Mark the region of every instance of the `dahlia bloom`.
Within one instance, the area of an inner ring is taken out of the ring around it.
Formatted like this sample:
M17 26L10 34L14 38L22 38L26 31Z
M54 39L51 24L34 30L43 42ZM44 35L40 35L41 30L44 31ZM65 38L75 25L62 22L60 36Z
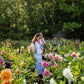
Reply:
M48 57L53 61L54 61L54 58L52 54L50 53L49 55L48 53Z
M21 48L22 52L24 50L24 46L22 46Z
M59 55L56 54L55 57L58 61L62 61L63 58Z
M8 47L11 46L11 43L8 43L7 45Z
M12 83L11 79L10 81L2 81L2 83L0 84L12 84Z
M50 64L50 62L47 62L45 61L40 64L44 67L48 67Z
M7 62L11 65L12 65L12 62Z
M58 67L57 66L57 63L55 61L54 63L54 68Z
M25 80L24 78L23 83L26 84L26 79Z
M63 71L63 76L67 78L68 80L73 81L74 79L73 78L73 74L71 72L70 68L65 68Z
M77 57L77 54L74 52L72 52L71 56L73 57Z
M48 71L49 70L44 69L43 76L49 76L54 75Z
M12 78L12 73L9 69L5 69L1 71L0 76L0 77L2 81L10 81Z
M26 64L27 63L23 62L22 61L21 66L25 66Z
M1 53L2 56L5 52L4 49Z
M1 60L0 63L3 63L4 61L5 60Z
M52 78L50 80L50 84L56 84L55 80Z

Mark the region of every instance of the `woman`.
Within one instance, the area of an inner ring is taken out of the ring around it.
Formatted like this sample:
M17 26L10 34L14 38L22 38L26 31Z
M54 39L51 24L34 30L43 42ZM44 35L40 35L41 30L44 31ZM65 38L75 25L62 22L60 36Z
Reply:
M35 51L34 56L36 59L36 63L35 64L36 68L34 68L38 70L38 74L39 76L42 75L44 67L42 65L41 67L42 58L42 54L43 52L41 48L40 35L39 33L36 33L32 41L34 43L35 47Z

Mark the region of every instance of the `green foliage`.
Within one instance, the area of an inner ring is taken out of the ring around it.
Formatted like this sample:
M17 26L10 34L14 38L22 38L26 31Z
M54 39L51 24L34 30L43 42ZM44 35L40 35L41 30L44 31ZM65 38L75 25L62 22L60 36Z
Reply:
M81 27L81 24L78 24L74 22L70 23L72 22L67 22L69 23L64 23L63 25L63 29L66 31L67 30L75 31L73 30Z
M68 0L70 1L64 0L39 0L41 1L33 0L1 0L0 3L0 38L4 38L21 39L31 39L34 35L34 34L38 32L42 32L44 35L45 36L50 37L59 32L66 31L66 33L69 29L71 32L69 33L73 33L73 30L74 32L76 28L78 30L76 31L82 32L81 34L83 34L83 29L84 26L83 21L84 13L83 15L84 9L84 1L82 0ZM78 33L76 33L77 35L78 37ZM73 34L72 38L74 36Z

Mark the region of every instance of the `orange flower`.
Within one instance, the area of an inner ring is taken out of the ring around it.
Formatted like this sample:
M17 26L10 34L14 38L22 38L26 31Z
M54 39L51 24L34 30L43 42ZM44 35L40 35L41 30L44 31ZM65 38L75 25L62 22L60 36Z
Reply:
M21 48L22 52L24 48L24 47L23 45Z
M10 81L2 81L2 83L0 84L12 84L12 83L11 79Z
M75 43L78 44L78 42Z
M5 69L1 71L0 76L1 80L4 81L8 81L12 79L12 72L10 71L11 70Z
M4 81L3 80L1 84L8 84L8 82Z
M25 66L26 64L27 63L23 62L22 61L21 66Z
M12 58L12 55L10 53L9 58Z

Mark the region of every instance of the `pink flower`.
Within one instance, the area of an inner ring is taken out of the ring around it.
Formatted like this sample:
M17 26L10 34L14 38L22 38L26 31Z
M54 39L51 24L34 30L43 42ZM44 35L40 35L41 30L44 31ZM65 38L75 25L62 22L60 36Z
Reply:
M45 61L40 64L44 67L46 66L46 61Z
M57 63L55 61L54 63L54 68L58 67L57 66Z
M43 76L49 76L54 75L48 71L49 70L44 69Z
M47 68L50 64L50 62L47 62L46 65Z
M58 61L62 61L63 58L59 55L56 54L55 57Z
M59 55L55 55L55 57L59 62Z
M47 62L45 61L40 64L44 67L48 67L50 64L50 62Z
M1 55L3 55L5 51L3 50L1 53Z
M2 58L0 55L0 60Z
M77 57L77 55L74 51L71 55L73 57Z
M48 54L48 56L53 62L54 60L53 55L52 54Z

